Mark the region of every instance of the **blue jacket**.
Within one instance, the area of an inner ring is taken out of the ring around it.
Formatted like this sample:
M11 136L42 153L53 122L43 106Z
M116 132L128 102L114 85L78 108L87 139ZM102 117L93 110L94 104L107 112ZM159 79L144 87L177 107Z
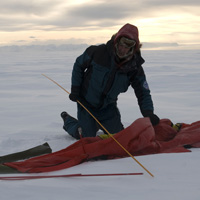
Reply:
M105 108L108 104L117 103L118 95L127 91L130 85L132 86L135 92L138 102L142 114L147 111L153 112L153 104L148 86L142 66L144 60L141 56L139 51L135 53L132 59L120 65L117 63L113 48L114 48L113 39L104 44L97 46L90 46L82 55L77 58L73 68L72 77L72 93L78 94L85 103L89 106L95 109Z

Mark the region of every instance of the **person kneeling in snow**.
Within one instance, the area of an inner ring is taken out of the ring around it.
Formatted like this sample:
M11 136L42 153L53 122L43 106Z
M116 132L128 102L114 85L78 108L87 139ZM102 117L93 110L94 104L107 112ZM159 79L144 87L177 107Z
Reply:
M160 119L154 112L153 104L150 92L142 66L144 60L141 56L140 49L141 45L139 41L138 30L136 26L129 24L125 24L106 44L102 44L97 46L91 46L86 49L84 53L77 58L72 71L72 80L71 93L69 97L72 101L76 102L78 99L99 121L111 134L117 133L123 129L120 113L117 107L117 100L119 94L127 91L129 86L131 85L135 92L141 112L144 117L149 117L152 125L158 124ZM87 111L78 104L78 120L75 119L66 112L62 112L61 115L64 121L64 130L68 132L71 136L77 139L80 139L79 131L81 126L82 137L95 137L100 127Z

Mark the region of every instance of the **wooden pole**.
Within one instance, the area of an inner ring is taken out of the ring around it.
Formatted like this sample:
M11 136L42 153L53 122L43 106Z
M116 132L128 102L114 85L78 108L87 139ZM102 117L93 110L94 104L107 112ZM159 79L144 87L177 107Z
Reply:
M155 176L143 166L132 154L117 141L114 136L110 133L109 132L99 121L84 105L79 101L77 100L78 103L92 116L95 120L106 132L120 147L131 157L140 165L143 169L153 177ZM67 93L70 94L69 92L55 81L44 74L41 74L45 77L50 80L57 85Z

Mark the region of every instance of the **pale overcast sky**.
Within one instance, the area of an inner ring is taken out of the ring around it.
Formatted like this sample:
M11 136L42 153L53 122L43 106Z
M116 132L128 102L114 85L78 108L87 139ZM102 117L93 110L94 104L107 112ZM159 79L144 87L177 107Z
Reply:
M141 0L137 1L131 0L48 0L6 0L0 2L0 45L10 45L15 44L19 45L30 44L59 43L86 43L90 44L99 43L104 43L122 26L127 23L135 24L139 29L141 42L154 42L186 44L200 44L200 0Z

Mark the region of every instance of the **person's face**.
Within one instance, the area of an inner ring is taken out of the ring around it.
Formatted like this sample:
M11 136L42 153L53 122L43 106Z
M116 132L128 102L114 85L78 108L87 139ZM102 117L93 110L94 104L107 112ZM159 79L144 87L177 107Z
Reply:
M118 42L115 47L116 49L117 56L121 59L125 58L130 55L133 54L133 50L136 43L135 41L124 37L122 37Z
M118 46L118 55L119 57L123 57L127 55L131 48L128 47L119 43Z

